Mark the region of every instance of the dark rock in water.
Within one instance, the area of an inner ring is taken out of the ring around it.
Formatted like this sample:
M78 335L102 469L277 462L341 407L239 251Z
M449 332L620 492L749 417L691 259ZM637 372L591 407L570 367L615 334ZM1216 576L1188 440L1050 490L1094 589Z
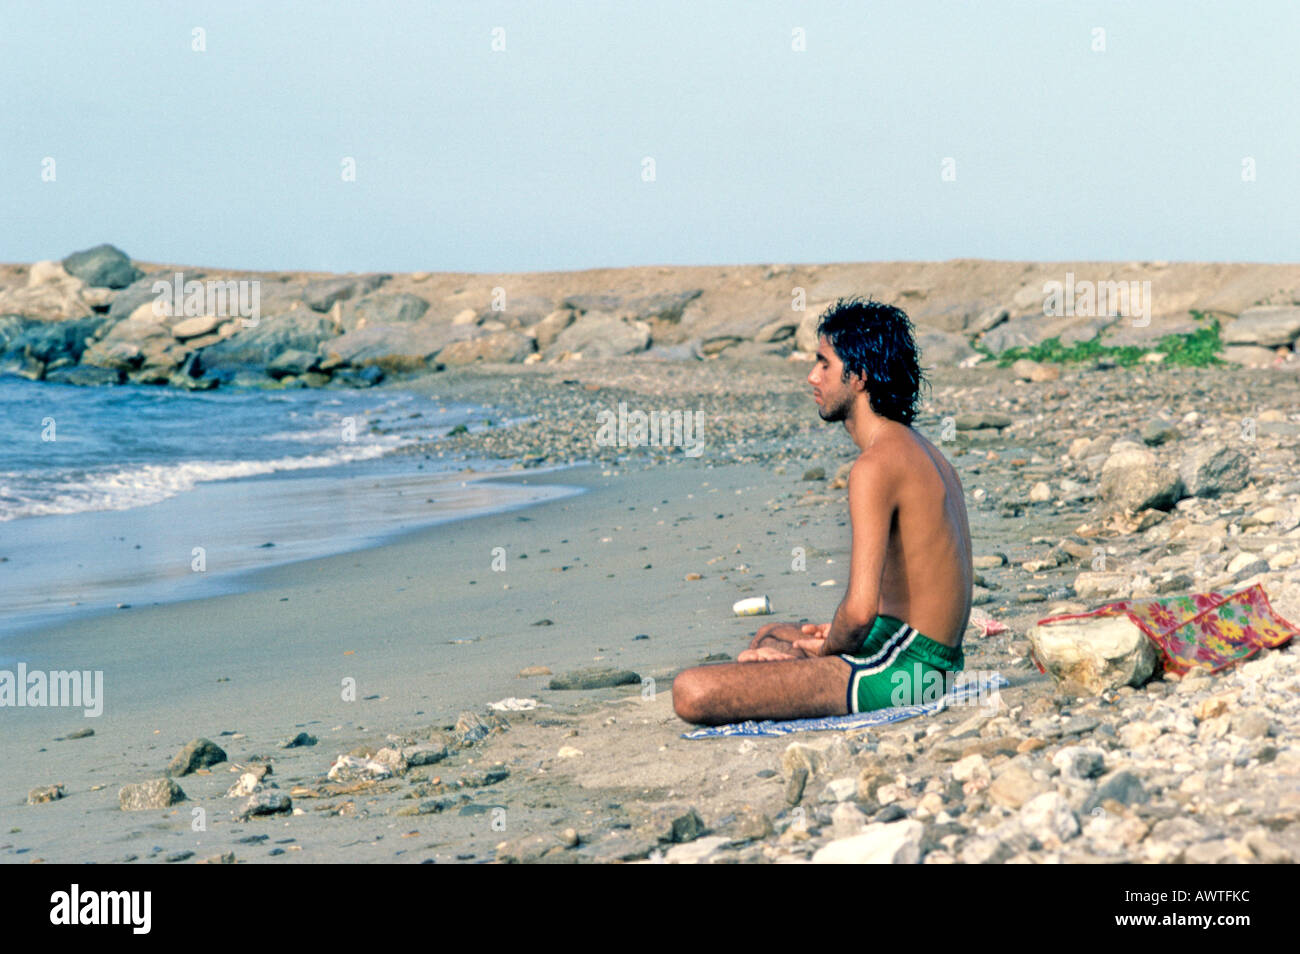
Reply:
M1125 805L1133 805L1146 802L1149 797L1140 780L1132 771L1121 770L1104 777L1094 792L1088 797L1083 806L1083 814L1089 814L1096 808L1101 807L1106 800L1113 800Z
M404 324L418 321L428 311L429 303L423 299L408 293L392 294L373 294L347 302L343 305L341 320L345 331L352 331L364 326Z
M641 677L633 671L610 668L586 668L572 671L555 677L550 681L548 688L552 690L587 690L641 683Z
M74 362L79 361L85 350L85 340L95 335L108 318L96 315L68 321L30 323L10 342L8 350L10 354L20 354L48 364L60 358L67 358Z
M94 736L95 732L93 728L83 728L67 733L64 738L68 740L75 740Z
M384 370L375 364L359 369L342 369L334 372L331 379L334 383L356 388L365 388L373 386L381 382L385 376Z
M122 372L93 366L78 365L47 372L44 379L49 382L69 384L79 386L99 386L120 384L125 376Z
M89 286L118 289L125 288L138 279L143 273L134 267L126 254L109 244L102 244L93 248L71 254L62 261L64 269L70 274L85 281Z
M176 863L181 862L193 857L195 853L190 850L184 850L172 853L165 856L164 861L167 863Z
M0 354L4 354L10 350L11 345L33 322L23 316L15 314L0 315Z
M165 770L167 776L183 776L199 769L208 767L228 760L225 751L208 739L198 738L187 743L170 762Z
M186 796L178 784L169 778L160 778L123 786L119 791L119 804L122 811L130 811L160 809L185 800Z
M289 349L316 353L322 343L336 336L335 328L328 319L307 309L300 309L273 316L263 316L255 326L243 328L230 338L202 349L203 366L214 371L260 370L267 367L283 352Z
M317 738L305 732L300 732L292 739L282 744L281 748L292 748L309 746L313 746L317 744Z
M292 801L288 795L278 790L265 790L256 793L249 797L241 806L236 815L242 820L246 820L252 817L270 815L282 813L288 813L292 811Z
M817 481L824 480L826 476L824 468L820 467L814 467L805 471L801 480L808 481Z
M309 307L319 312L328 312L335 303L359 298L376 289L392 276L384 274L369 274L358 276L349 276L312 282L306 285L302 297Z

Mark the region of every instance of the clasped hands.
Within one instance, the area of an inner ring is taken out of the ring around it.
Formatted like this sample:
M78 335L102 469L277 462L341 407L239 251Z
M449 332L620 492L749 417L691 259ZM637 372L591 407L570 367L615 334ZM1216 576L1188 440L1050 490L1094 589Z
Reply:
M789 642L793 647L803 651L804 656L797 656L775 648L765 646L746 650L740 653L737 658L738 662L777 661L828 655L825 649L831 623L817 624L808 623L799 627L805 637Z

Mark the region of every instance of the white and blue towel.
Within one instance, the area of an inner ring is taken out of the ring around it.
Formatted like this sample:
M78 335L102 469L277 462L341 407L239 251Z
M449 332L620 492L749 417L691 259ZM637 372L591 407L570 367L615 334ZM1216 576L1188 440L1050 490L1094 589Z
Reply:
M931 703L882 709L848 715L778 721L768 720L743 722L725 725L699 728L681 735L686 739L700 739L735 736L781 736L805 731L852 730L896 722L918 716L933 714L954 705L975 705L974 700L1008 686L1010 682L999 673L993 672L964 680L941 698Z

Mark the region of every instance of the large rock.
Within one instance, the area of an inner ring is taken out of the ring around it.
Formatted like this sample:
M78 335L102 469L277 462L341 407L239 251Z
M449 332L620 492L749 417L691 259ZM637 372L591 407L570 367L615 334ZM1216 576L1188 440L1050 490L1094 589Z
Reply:
M921 846L924 829L922 823L909 819L890 823L879 823L868 825L860 834L830 842L815 853L811 861L817 864L918 864L921 859Z
M654 293L648 295L628 298L618 293L578 294L566 297L562 303L563 307L582 313L604 313L615 314L633 321L674 324L680 322L687 307L702 295L703 289L692 289L687 291Z
M1221 339L1225 344L1254 345L1268 347L1289 346L1300 337L1300 305L1264 306L1248 309L1221 329Z
M27 286L12 288L0 288L0 314L13 314L44 322L60 321L81 318L92 314L94 308L85 282L64 272L56 263L38 263L33 267ZM41 264L53 266L47 269L40 269Z
M548 356L564 353L581 353L584 358L600 358L620 356L644 351L649 346L651 338L649 325L641 321L630 321L609 314L587 314L576 321L557 336L547 352Z
M328 312L336 302L357 299L376 289L392 276L382 274L368 274L357 276L348 276L311 282L305 286L302 297L308 306L319 312Z
M1180 477L1189 496L1212 498L1244 489L1249 479L1249 462L1241 453L1227 446L1220 445L1197 448L1188 453L1181 462L1179 468Z
M1230 345L1223 348L1218 357L1228 363L1250 368L1265 368L1273 366L1278 360L1279 356L1273 349L1265 347L1252 345Z
M1049 317L1039 313L1012 318L995 326L981 336L981 344L994 354L999 354L1012 348L1027 348L1041 343L1052 337L1058 337L1076 323L1076 319L1067 317Z
M447 327L421 322L407 325L367 325L326 341L319 349L330 362L339 362L357 367L378 367L386 371L406 372L427 369L434 357L451 342L471 336L474 326Z
M1115 506L1135 511L1151 508L1169 511L1183 495L1183 483L1175 469L1159 462L1154 453L1142 446L1128 442L1117 442L1102 468L1099 495Z
M21 332L9 342L8 353L19 354L46 363L65 358L73 362L79 361L86 348L87 339L93 338L107 321L105 317L96 315L70 321L40 322L26 324Z
M512 331L501 331L467 340L453 342L438 353L438 360L449 365L460 365L478 362L495 363L519 363L535 350L534 338Z
M977 354L964 335L940 331L925 331L918 334L915 342L920 353L919 357L923 367L934 366L952 367Z
M119 289L127 287L141 276L142 272L133 266L128 256L111 244L102 244L93 248L73 253L63 259L62 265L69 274L81 279L89 286Z
M0 315L0 355L8 352L13 342L18 339L33 322L23 316L14 314Z
M227 761L227 755L219 746L205 738L197 738L185 744L168 765L164 774L168 776L183 776L204 768Z
M1032 627L1027 634L1035 657L1051 677L1066 691L1075 695L1094 695L1126 685L1137 687L1149 680L1156 670L1159 652L1147 635L1126 616L1111 616L1057 621Z
M546 351L559 335L575 321L575 313L569 309L561 309L552 312L532 327L532 331L538 351Z
M267 366L266 371L273 378L277 379L290 375L303 375L318 368L321 357L318 353L294 349L286 349L274 358Z
M556 310L555 303L552 299L534 295L513 295L506 298L505 307L499 310L490 308L484 312L482 316L475 314L475 323L480 323L480 317L484 321L500 321L512 330L536 325Z
M831 303L823 302L815 305L809 305L799 318L795 336L796 347L799 351L810 354L815 353L819 342L817 331L822 316Z
M137 280L128 287L117 293L109 307L108 316L115 320L123 320L137 313L143 304L150 304L162 297L170 297L171 292L163 293L155 292L154 288L155 282L166 282L170 289L174 287L175 277L179 274L183 285L186 281L201 280L204 275L203 271L187 270L160 271L152 272Z
M326 318L306 308L300 308L277 315L270 316L264 315L253 327L242 327L236 322L237 330L234 335L203 349L203 363L210 371L231 372L242 370L264 369L282 352L289 349L317 352L320 345L336 336L335 325Z
M350 331L372 325L398 325L416 322L423 318L429 307L428 301L408 293L391 294L373 294L354 300L346 301L342 309L341 320L344 331Z
M180 340L198 338L210 334L228 319L218 315L204 315L180 320L170 327L171 335Z
M61 383L79 386L96 386L115 385L121 383L124 373L118 370L82 365L76 365L58 368L45 374L44 380L53 383Z
M159 778L137 783L133 783L123 786L119 791L119 806L122 811L131 811L161 809L185 800L186 795L179 785L170 778Z

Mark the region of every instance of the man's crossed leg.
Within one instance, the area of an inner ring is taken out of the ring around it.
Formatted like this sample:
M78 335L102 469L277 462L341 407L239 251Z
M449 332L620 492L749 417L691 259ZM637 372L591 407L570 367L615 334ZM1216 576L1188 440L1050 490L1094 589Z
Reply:
M811 627L811 633L792 623L772 623L760 628L747 650L738 655L738 662L695 667L679 673L672 685L674 708L681 719L696 724L717 725L749 720L802 718L848 714L847 694L851 668L841 657L812 655L795 643L817 637L824 627Z

